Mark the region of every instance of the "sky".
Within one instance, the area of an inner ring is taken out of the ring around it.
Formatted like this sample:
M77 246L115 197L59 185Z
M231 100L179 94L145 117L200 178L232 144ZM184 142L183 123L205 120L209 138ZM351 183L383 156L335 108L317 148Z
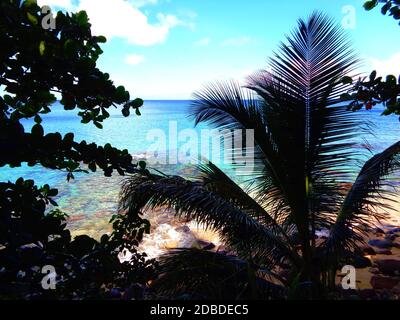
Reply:
M365 0L288 0L284 1L264 0L38 0L39 5L49 5L54 10L72 11L86 10L90 19L93 35L105 35L108 41L101 47L104 51L98 62L98 66L101 70L110 74L116 85L124 85L133 95L147 100L174 99L190 99L193 93L212 81L235 79L239 81L258 70L268 68L268 58L277 48L279 44L296 26L296 21L300 18L306 18L315 10L323 11L335 18L349 34L354 43L354 48L364 63L361 72L367 72L376 69L380 75L400 74L400 26L390 17L382 16L378 9L367 13L362 6Z

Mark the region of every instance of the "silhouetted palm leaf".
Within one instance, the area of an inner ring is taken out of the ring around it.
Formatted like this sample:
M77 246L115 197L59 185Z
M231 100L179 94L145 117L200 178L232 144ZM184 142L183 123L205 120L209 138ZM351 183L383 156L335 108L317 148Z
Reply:
M391 175L400 169L400 141L380 153L374 156L366 162L354 183L348 192L337 217L336 221L331 230L330 235L326 242L325 246L329 257L337 259L343 251L355 249L365 233L366 227L370 227L375 221L384 218L388 209L392 209L391 204L395 202L394 195L395 197L393 181L389 179Z
M163 256L160 260L160 269L161 276L152 286L160 296L196 299L244 300L253 299L263 299L284 297L285 290L274 277L273 275L262 275L247 262L234 257L223 254L194 249L177 249ZM275 280L275 284L269 281L269 277Z
M189 181L176 176L168 177L154 176L150 174L138 175L124 181L121 193L120 209L126 211L130 215L134 216L144 208L165 207L174 209L177 215L186 217L215 229L231 248L236 251L239 256L254 260L258 263L269 267L283 263L285 259L290 259L293 264L299 264L299 258L282 235L278 233L275 229L252 218L246 213L216 193L209 191L199 181Z

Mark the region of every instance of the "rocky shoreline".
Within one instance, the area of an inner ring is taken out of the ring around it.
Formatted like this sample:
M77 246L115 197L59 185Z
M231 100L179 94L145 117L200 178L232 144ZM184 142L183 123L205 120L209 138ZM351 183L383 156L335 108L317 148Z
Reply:
M362 249L365 258L369 260L369 264L359 266L357 269L357 285L360 295L366 299L387 298L396 299L400 299L400 227L392 225L382 225L382 227L372 229L368 233L367 239L365 239L367 244Z

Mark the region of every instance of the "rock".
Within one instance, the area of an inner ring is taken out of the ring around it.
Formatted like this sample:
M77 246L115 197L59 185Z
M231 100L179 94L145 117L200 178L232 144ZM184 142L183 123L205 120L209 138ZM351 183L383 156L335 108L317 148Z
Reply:
M362 289L364 290L360 290L359 293L360 297L365 300L371 300L376 299L377 296L375 290L373 289Z
M400 249L400 243L394 242L393 244L393 248L394 246L395 248Z
M394 241L398 236L394 234L389 234L387 235L386 235L384 239L390 241Z
M191 232L191 229L187 226L186 225L178 227L174 230L178 232L189 233Z
M381 272L385 274L391 275L395 275L400 272L400 262L399 260L387 259L379 259L375 261L375 262Z
M382 229L377 227L377 228L372 229L372 232L375 234L385 234L384 230L382 230Z
M216 246L212 243L211 242L203 246L203 250L211 250L215 248Z
M289 278L290 274L290 270L288 269L284 269L280 271L279 274L282 278L287 279Z
M400 227L395 227L397 228L393 228L389 231L388 232L389 234L393 234L400 233Z
M293 244L298 245L302 244L301 243L301 239L300 236L298 232L294 232L294 233L290 235L290 238Z
M365 245L364 247L360 248L362 253L364 254L371 255L375 255L376 253L376 252L371 246Z
M201 240L196 240L194 246L201 249L206 250L211 250L215 248L216 247L213 243Z
M110 291L110 297L113 299L120 299L121 297L121 292L119 288L112 288Z
M388 249L378 249L374 251L377 253L375 254L386 255L392 255L392 251Z
M397 295L400 295L400 282L399 284L395 286L392 290L393 293Z
M385 249L393 247L393 242L389 240L373 239L368 242L369 245L375 247L383 249Z
M375 274L379 274L380 272L378 268L370 268L369 271L370 273Z
M137 283L132 285L128 288L125 291L123 297L124 300L143 300L145 295L146 289L146 287L142 285Z
M399 279L388 277L373 275L370 282L372 286L375 290L387 289L390 290L397 286L400 282L400 279Z
M353 259L352 264L355 268L359 269L368 268L366 267L371 267L372 265L371 261L368 258L360 256L355 256Z

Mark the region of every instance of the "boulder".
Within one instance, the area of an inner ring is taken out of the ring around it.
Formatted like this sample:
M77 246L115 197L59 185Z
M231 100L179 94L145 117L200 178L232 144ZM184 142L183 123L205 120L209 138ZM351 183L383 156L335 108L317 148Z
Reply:
M400 282L399 284L395 286L392 290L393 293L397 295L400 295Z
M130 287L125 290L123 297L124 300L143 300L145 296L146 288L145 286L137 283L130 286Z
M362 253L368 255L375 255L376 253L376 251L371 246L367 245L364 246L360 248Z
M290 275L290 270L288 269L282 269L279 273L280 276L285 279L288 279Z
M212 250L216 247L213 243L201 240L196 240L195 247L197 247L204 250Z
M380 290L385 289L390 290L394 288L400 283L400 279L375 275L372 277L370 282L372 286L375 290Z
M388 231L389 234L393 234L400 233L400 227L395 227L397 228L391 228L390 231Z
M373 289L363 289L359 291L359 293L360 297L364 300L372 300L377 298L376 291Z
M377 227L377 228L372 229L372 232L375 234L385 234L384 230L380 228Z
M112 288L110 291L110 297L113 299L120 299L121 297L121 290L118 288Z
M392 255L392 251L388 249L378 249L374 251L377 253L375 254L386 255Z
M400 249L400 243L394 242L393 243L393 247L398 248L396 249Z
M352 264L355 268L359 269L368 268L366 267L371 267L372 265L371 261L368 258L360 256L355 256L352 260Z
M375 260L375 262L381 272L385 274L391 275L395 275L400 273L400 262L399 260L389 259L377 259L379 260Z
M216 246L212 243L211 242L206 245L204 245L203 250L213 250Z
M389 234L387 235L386 235L384 239L386 240L393 241L397 239L395 238L399 237L395 234Z
M368 242L369 245L375 247L383 249L385 249L393 247L393 242L389 240L383 239L373 239Z
M185 233L190 233L191 231L191 229L186 225L178 227L175 230L175 231Z
M380 272L378 268L370 268L369 271L370 273L375 274L379 274Z

